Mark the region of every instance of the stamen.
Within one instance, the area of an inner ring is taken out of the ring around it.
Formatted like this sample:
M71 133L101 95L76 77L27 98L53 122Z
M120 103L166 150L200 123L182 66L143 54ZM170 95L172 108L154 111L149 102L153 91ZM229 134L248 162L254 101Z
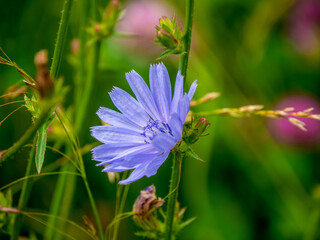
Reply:
M159 132L165 133L170 135L173 136L172 131L169 125L166 123L159 120L156 120L154 121L150 119L148 122L148 123L144 128L144 132L140 134L145 137L145 143L151 143L155 135Z

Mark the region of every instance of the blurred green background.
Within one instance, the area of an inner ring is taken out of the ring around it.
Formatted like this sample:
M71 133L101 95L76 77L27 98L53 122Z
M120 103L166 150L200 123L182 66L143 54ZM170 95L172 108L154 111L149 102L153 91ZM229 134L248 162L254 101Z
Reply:
M236 119L229 117L218 116L208 118L212 124L209 136L200 140L195 148L197 153L207 162L203 163L192 159L184 159L179 197L182 205L187 207L186 217L198 216L196 220L179 234L179 239L228 240L267 239L320 239L319 211L319 192L320 170L319 145L320 127L318 122L309 122L314 131L300 134L284 128L275 129L272 120L257 118ZM196 99L209 92L220 92L222 96L216 100L198 107L193 111L201 111L225 107L238 107L250 104L261 104L270 110L288 96L304 96L310 106L320 110L318 98L320 94L320 3L315 0L241 0L203 0L195 2L194 27L188 74L187 85L197 78L199 86L195 95ZM86 118L87 134L82 144L96 142L89 134L89 127L101 124L95 113L100 106L114 108L108 95L113 85L131 92L125 80L125 73L134 69L147 80L149 66L161 53L160 47L152 43L155 38L154 26L161 16L177 16L178 22L183 23L185 1L158 1L154 0L138 1L121 1L121 6L126 10L123 21L119 22L119 31L136 33L141 37L122 39L116 36L102 43L100 67L94 85L94 93L90 102L90 111ZM32 76L37 73L32 59L38 50L47 49L52 56L63 1L22 0L8 1L0 0L0 46L19 66ZM94 164L89 153L84 156L88 178L105 227L113 219L116 185L109 182L107 176ZM79 7L76 1L73 10L60 74L71 88L64 104L65 108L72 105L73 97L72 86L76 73L72 65L71 42L78 35ZM139 191L152 184L156 186L158 196L163 197L167 195L171 170L170 157L152 178L144 178L131 184L125 210L130 211ZM0 126L0 149L7 149L20 137L31 123L31 115L24 109L14 114ZM34 183L28 209L49 210L57 176L48 176L40 179ZM24 176L29 149L25 149L0 167L0 182L2 186ZM87 196L81 179L79 178L70 216L72 220L81 223L83 214L93 219ZM16 69L0 65L1 95L9 86L22 81ZM119 239L138 239L133 233L138 230L130 218L121 222ZM40 237L44 227L29 219L25 219L22 233L27 236L30 229ZM174 80L178 67L178 57L171 56L163 61L169 70L170 76ZM1 120L19 105L1 106L0 113ZM59 155L47 149L45 165L52 163ZM76 229L69 228L68 232L82 239ZM286 136L295 137L296 141L287 141ZM17 203L18 194L14 194L14 207ZM105 6L108 1L100 0L101 6ZM55 143L50 139L47 144L51 146ZM308 138L315 140L297 141ZM299 104L293 101L292 105Z

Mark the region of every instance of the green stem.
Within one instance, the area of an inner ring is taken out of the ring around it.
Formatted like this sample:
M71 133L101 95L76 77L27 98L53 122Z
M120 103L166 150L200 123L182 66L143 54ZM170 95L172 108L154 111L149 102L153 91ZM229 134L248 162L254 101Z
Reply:
M64 47L64 44L66 37L68 26L73 0L65 0L63 8L58 32L54 51L53 58L50 70L50 74L53 79L56 79L58 75L58 71L59 69L62 56L62 52Z
M26 178L23 183L22 189L19 200L18 205L18 209L23 212L25 208L30 194L32 182L32 178ZM22 217L21 215L14 215L13 221L13 225L11 237L10 239L13 240L17 240L20 234L20 229ZM35 136L31 151L29 157L25 176L27 177L31 175L32 169L33 167L34 169L35 152L35 148L37 136Z
M79 23L80 27L79 31L80 49L79 64L78 69L78 73L77 77L74 82L75 86L75 108L78 109L81 107L77 105L81 102L81 97L84 84L85 84L86 76L86 62L87 56L86 51L87 33L86 28L87 24L88 8L88 0L83 0L79 3L81 4L80 9L80 18Z
M51 104L48 108L44 109L40 116L36 121L25 133L15 144L6 151L0 159L0 164L5 161L12 156L18 151L35 135L37 131L45 122L51 112L52 107Z
M85 175L82 175L85 185L89 198L89 202L90 201L94 216L95 216L96 221L100 238L102 240L104 239L104 235L102 226L95 202L90 188L86 177ZM85 174L84 170L83 173L84 174Z
M184 40L185 50L185 51L180 57L180 68L179 66L182 75L184 76L184 80L186 80L187 74L188 61L189 57L191 43L192 31L193 14L194 10L194 0L187 0L186 10L185 23L185 28L186 36Z
M119 184L117 186L117 197L116 204L115 219L118 215L122 214L125 204L130 184L124 186ZM115 240L117 240L120 223L120 221L118 221L114 224L113 231L113 235L112 239ZM122 179L123 179L127 178L128 172L125 172L123 175ZM123 193L121 198L121 193L123 188L124 188Z
M90 100L92 93L93 84L95 79L96 73L98 69L98 66L100 54L100 48L101 44L99 40L94 43L92 57L92 62L88 71L88 76L85 87L82 97L81 106L82 107L77 110L77 115L75 124L76 128L76 129L79 134L80 142L83 137L83 134L87 131L83 131L83 125L88 108Z
M173 229L175 212L175 208L178 196L179 183L180 175L180 170L183 156L181 153L177 152L174 155L172 169L171 181L169 191L168 203L167 208L167 212L165 224L165 240L171 240L175 239Z

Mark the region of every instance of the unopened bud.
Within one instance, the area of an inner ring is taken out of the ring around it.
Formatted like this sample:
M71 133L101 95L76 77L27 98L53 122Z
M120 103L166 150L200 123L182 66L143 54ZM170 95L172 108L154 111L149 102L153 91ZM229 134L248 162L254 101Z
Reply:
M167 30L162 29L158 31L157 32L157 38L163 45L164 46L169 49L174 49L178 47L178 42L173 35L166 31Z
M164 16L159 19L159 26L156 26L157 33L156 31L157 41L156 39L155 43L163 47L164 47L165 53L161 56L165 56L171 54L180 54L184 52L184 40L183 42L184 33L180 26L176 24L174 16L171 20Z
M202 117L201 117L192 128L188 131L184 137L184 139L188 144L192 144L196 142L202 136L204 136L204 133L210 126L211 125L206 118Z

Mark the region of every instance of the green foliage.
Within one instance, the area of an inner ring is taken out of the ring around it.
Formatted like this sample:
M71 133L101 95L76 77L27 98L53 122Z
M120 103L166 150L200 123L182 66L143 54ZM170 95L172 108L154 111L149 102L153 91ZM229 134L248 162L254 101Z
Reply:
M45 154L47 139L47 131L50 124L54 118L56 114L52 114L49 118L39 129L37 133L36 151L35 156L35 163L38 174L40 174L43 164L45 158Z

